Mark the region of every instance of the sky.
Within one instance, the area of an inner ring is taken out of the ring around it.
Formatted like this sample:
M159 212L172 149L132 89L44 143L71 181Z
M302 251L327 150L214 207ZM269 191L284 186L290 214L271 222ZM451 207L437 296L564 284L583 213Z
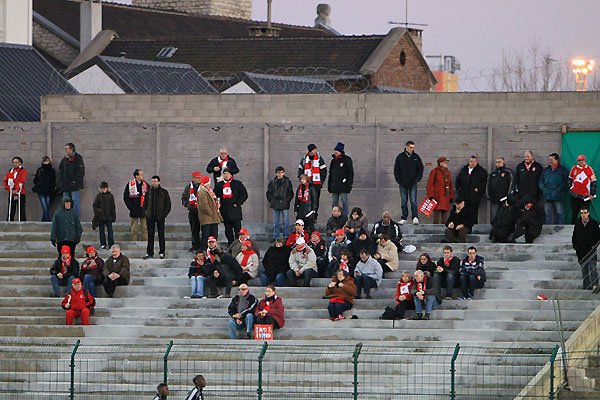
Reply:
M502 53L510 50L526 52L531 41L537 41L542 48L548 49L553 59L566 64L573 57L594 58L600 62L600 24L598 20L600 13L600 0L372 0L273 0L273 21L298 25L313 25L316 14L316 6L321 2L331 4L331 25L344 35L386 34L393 26L389 21L406 22L404 1L408 1L408 23L426 24L423 35L423 50L426 55L444 54L456 56L461 64L461 88L465 90L467 81L473 90L482 90L488 78L475 78L488 76L502 59ZM266 20L266 0L253 0L253 19ZM124 4L131 0L122 0Z

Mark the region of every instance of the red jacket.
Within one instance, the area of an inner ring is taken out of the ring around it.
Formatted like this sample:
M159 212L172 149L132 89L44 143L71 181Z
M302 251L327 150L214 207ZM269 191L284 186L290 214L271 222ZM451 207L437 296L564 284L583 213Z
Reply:
M413 301L413 296L410 292L414 284L414 280L411 279L408 283L403 282L405 281L400 280L397 284L397 289L395 299L397 303L400 301L399 298L402 294L403 295L407 298L403 301Z
M294 247L299 236L300 235L297 232L291 233L286 242L286 246L290 247ZM310 238L309 234L305 231L303 231L304 235L305 242L308 244L310 242Z
M77 292L72 288L71 293L66 295L62 302L62 308L66 310L70 310L81 311L85 308L93 309L95 305L95 300L90 293L83 289Z
M277 322L280 328L284 328L283 327L285 323L284 314L284 308L282 300L274 294L275 300L268 305L267 304L266 298L260 300L254 314L258 317L260 312L268 307L268 311L266 315L272 316Z
M426 191L427 197L432 197L437 201L436 210L446 211L450 210L450 199L454 198L452 179L449 169L448 172L449 176L448 183L444 180L442 168L438 166L432 170L427 181L427 187ZM446 189L446 183L448 184L448 189ZM445 194L447 190L449 194Z
M8 183L9 179L13 179L14 185L13 190L13 194L18 194L18 189L20 184L22 184L21 189L21 194L25 194L25 186L27 175L27 170L21 166L16 173L16 178L14 168L11 168L6 174L3 180L3 184L5 188L8 192L10 189Z

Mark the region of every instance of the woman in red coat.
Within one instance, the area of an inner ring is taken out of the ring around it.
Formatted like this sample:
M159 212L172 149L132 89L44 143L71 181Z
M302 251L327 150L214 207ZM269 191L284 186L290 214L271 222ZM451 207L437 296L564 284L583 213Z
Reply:
M438 202L433 212L433 224L444 224L448 217L448 213L450 209L450 204L454 198L452 180L451 174L448 168L448 160L444 157L440 157L437 161L438 166L431 171L427 183L427 197Z
M285 323L284 316L284 308L282 300L276 295L276 288L272 285L267 285L265 293L266 295L264 299L260 300L255 311L256 320L254 325L272 325L275 330L283 327Z

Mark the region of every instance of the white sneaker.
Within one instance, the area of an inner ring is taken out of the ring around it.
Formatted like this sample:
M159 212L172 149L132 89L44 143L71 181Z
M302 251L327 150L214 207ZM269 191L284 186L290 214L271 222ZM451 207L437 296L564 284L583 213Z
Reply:
M419 219L416 217L414 217L412 222L414 225L418 225L419 223Z
M399 222L400 225L403 225L407 222L406 221L405 219L401 219Z

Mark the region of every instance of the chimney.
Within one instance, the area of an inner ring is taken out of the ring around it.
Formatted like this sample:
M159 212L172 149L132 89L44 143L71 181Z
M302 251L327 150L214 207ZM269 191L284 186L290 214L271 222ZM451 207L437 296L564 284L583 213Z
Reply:
M32 45L32 0L4 0L0 2L0 42L28 45Z
M331 23L330 17L331 11L331 6L328 4L319 4L317 7L317 17L314 22L315 22L315 26L319 26L320 25L326 28L329 28Z
M249 27L249 36L254 37L279 37L280 33L280 28L272 27L272 0L267 0L267 25L257 25Z
M81 0L80 11L80 51L83 51L92 40L102 29L102 0Z

